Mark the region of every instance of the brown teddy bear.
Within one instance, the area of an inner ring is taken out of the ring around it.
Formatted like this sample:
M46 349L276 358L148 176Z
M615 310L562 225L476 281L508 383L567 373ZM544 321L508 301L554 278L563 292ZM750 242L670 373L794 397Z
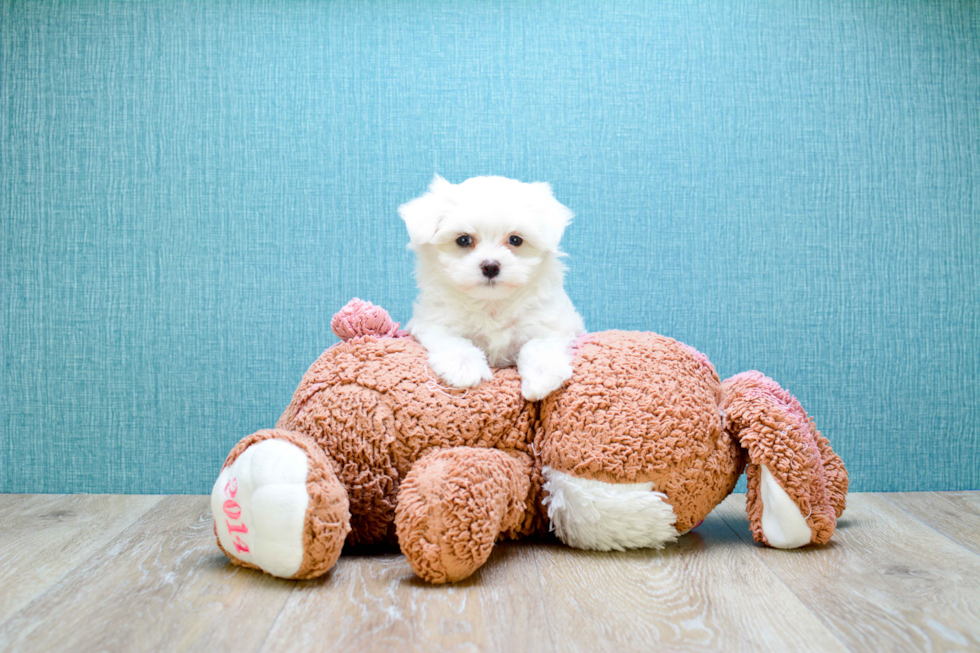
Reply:
M554 531L570 547L604 550L662 546L695 527L731 492L744 469L748 477L747 512L755 540L781 549L828 542L844 509L848 478L843 464L794 397L759 372L745 372L722 382L704 355L672 339L651 333L612 331L588 334L576 342L573 378L541 402L524 401L516 369L497 369L492 380L467 391L442 386L426 364L426 351L379 308L356 299L335 316L331 326L343 341L327 349L306 373L275 429L259 431L242 439L229 454L211 495L218 545L234 563L286 578L309 579L331 569L345 545L397 543L419 577L434 583L463 580L486 562L495 541Z

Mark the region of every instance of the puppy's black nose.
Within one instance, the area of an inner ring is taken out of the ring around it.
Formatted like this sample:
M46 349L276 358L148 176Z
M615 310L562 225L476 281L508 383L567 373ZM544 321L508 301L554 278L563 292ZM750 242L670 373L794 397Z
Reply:
M489 279L492 279L499 275L500 271L500 266L499 262L491 260L487 260L482 262L480 267L484 276Z

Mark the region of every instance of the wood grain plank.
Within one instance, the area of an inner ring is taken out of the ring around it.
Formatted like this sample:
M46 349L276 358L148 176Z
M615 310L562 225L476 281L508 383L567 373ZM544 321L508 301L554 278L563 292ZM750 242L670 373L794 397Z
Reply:
M0 494L0 517L5 510L9 509L18 504L28 500L37 495L21 494Z
M400 552L371 556L342 556L333 570L322 578L297 586L269 634L262 650L267 651L438 651L555 651L549 636L540 587L530 552L532 545L504 543L496 546L486 565L470 578L456 584L429 585L416 577Z
M640 550L621 553L579 551L556 545L533 548L541 575L553 638L561 651L675 650L774 651L798 650L831 651L846 650L801 601L779 581L717 515L711 514L702 525L663 550Z
M0 623L121 532L161 500L156 496L74 495L2 495L0 503Z
M980 557L948 539L874 494L850 494L846 511L830 544L785 552L756 545L751 549L846 645L855 650L977 650L980 646ZM748 545L752 541L744 511L744 494L720 507L719 513Z
M975 553L980 554L980 491L962 492L877 493L879 496Z
M27 651L80 650L156 651L165 650L256 650L295 584L231 565L216 547L208 497L175 497L164 498L143 517L0 626L0 649Z

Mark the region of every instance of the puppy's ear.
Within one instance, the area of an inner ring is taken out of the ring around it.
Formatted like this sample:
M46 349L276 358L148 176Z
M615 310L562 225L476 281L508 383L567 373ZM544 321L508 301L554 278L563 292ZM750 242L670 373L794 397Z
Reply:
M541 219L541 227L539 235L540 245L556 254L560 254L559 245L564 231L575 215L572 211L557 201L553 194L550 184L543 182L535 182L530 184L534 197L534 211Z
M430 242L438 229L439 224L453 204L453 185L436 173L429 187L429 192L400 206L398 210L400 216L406 225L410 240L409 248L413 249L420 245Z

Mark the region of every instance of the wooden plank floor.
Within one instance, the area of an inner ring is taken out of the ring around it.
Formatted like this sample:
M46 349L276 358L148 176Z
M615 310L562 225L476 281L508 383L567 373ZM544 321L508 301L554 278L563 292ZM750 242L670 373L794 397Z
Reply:
M631 651L670 650L777 651L980 651L980 492L852 494L834 540L826 546L787 552L754 546L744 515L744 495L732 495L697 529L661 551L602 553L571 550L554 541L501 544L476 576L451 586L430 586L418 580L398 552L343 556L329 575L311 582L288 582L230 565L215 545L207 497L0 495L0 650L23 651L479 651Z

